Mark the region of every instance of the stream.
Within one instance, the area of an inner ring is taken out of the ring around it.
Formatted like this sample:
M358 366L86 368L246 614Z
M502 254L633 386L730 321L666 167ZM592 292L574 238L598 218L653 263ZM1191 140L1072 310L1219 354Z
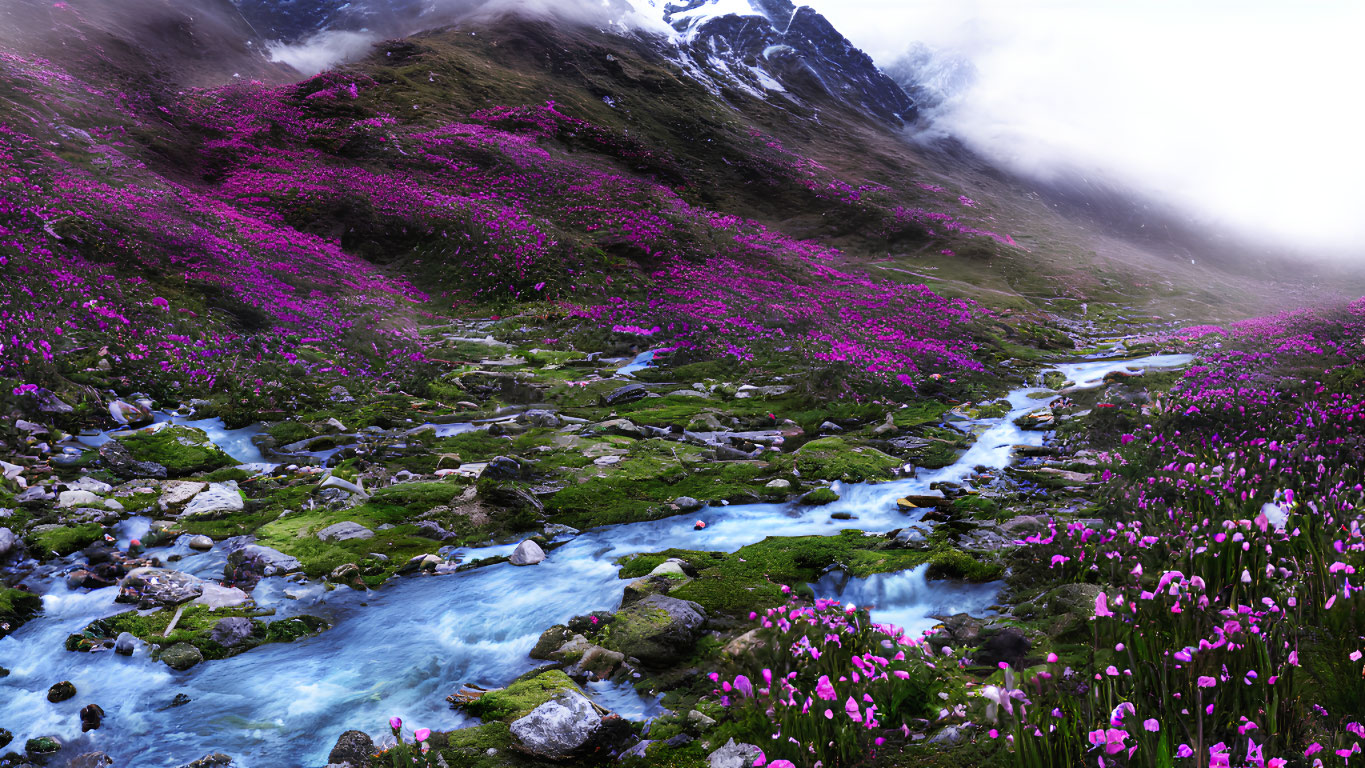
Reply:
M92 621L126 609L113 603L118 588L70 592L59 575L29 581L46 589L43 614L0 642L0 663L12 672L0 681L0 725L15 731L14 749L33 736L56 735L67 745L64 756L102 750L121 765L177 767L214 751L230 754L241 768L322 767L336 738L347 729L365 730L378 741L395 714L410 726L447 730L478 723L448 707L444 698L467 683L496 688L540 664L526 656L544 629L580 614L617 608L625 585L613 561L628 554L678 548L731 552L770 536L832 535L849 528L881 532L903 527L917 518L901 513L895 500L909 494L926 492L933 481L963 481L979 467L1007 467L1015 445L1041 445L1046 433L1018 429L1012 420L1051 401L1029 396L1046 390L1027 388L1009 393L1010 415L977 423L985 431L955 464L910 478L874 485L835 485L842 499L824 507L769 504L709 507L692 515L590 530L557 549L538 567L494 565L447 576L397 578L376 591L333 590L269 577L252 593L258 604L285 614L308 612L333 622L333 629L292 643L269 645L179 672L149 658L144 645L132 656L65 652L63 640ZM832 574L813 585L819 595L873 606L873 619L897 624L915 632L932 626L931 614L968 611L981 616L996 602L999 586L925 582L923 568L864 579L844 579ZM1070 380L1095 385L1110 370L1188 365L1189 356L1161 356L1132 361L1093 361L1057 366ZM659 714L659 706L626 688L594 683L587 692L626 717L642 719ZM202 575L221 575L223 554L192 552L181 542L150 554L183 554L172 567ZM81 735L77 711L93 701L108 713L102 729ZM46 702L48 686L63 680L74 682L79 695L58 705ZM241 460L255 458L234 435L220 429ZM131 538L146 521L122 522L119 539ZM487 550L465 550L465 561L491 553ZM831 520L834 512L852 513L853 520ZM171 706L176 694L189 696L188 704Z

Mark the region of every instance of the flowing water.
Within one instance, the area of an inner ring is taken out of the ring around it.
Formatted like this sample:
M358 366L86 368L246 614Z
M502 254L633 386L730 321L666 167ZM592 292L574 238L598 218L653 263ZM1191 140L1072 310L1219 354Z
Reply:
M130 656L65 652L63 641L93 620L119 612L115 587L86 593L68 591L58 575L49 576L43 614L0 643L0 663L12 672L0 681L0 725L13 730L18 744L31 737L52 734L73 746L67 755L97 750L109 753L118 765L178 766L217 750L234 756L242 768L322 766L336 737L349 728L385 736L387 719L396 714L411 726L451 729L470 723L443 700L465 682L497 688L538 664L527 657L543 629L591 611L616 609L624 589L614 560L628 554L678 548L731 552L769 536L831 535L848 528L885 532L913 522L894 502L906 494L927 492L932 481L963 481L979 466L998 468L1009 464L1013 445L1041 445L1043 433L1019 430L1013 419L1049 401L1028 396L1043 390L1025 389L1010 393L1011 414L985 423L977 441L953 466L885 484L836 486L842 499L819 509L777 503L711 507L689 516L596 529L572 539L536 567L490 566L448 576L402 578L368 594L266 578L252 595L258 603L286 614L306 612L331 620L333 629L295 642L261 647L230 659L206 662L182 674L149 659L145 647ZM815 585L818 594L874 606L873 617L915 630L929 627L931 614L984 611L996 600L997 585L928 584L920 570L848 581L830 575ZM1068 377L1083 383L1131 366L1174 367L1188 363L1189 357L1166 356L1135 361L1091 362L1059 366ZM627 690L599 684L588 689L603 705L639 719L659 714L658 705ZM220 574L224 556L214 551L197 555L180 543L160 554L182 554L175 567L204 576ZM82 736L76 712L93 701L108 713L103 728ZM47 687L64 679L74 682L79 695L59 705L46 702ZM120 525L119 538L125 541L142 532L147 521L134 518ZM492 554L494 550L468 550L465 559ZM177 693L190 697L189 704L171 706ZM834 512L851 512L853 520L831 520Z

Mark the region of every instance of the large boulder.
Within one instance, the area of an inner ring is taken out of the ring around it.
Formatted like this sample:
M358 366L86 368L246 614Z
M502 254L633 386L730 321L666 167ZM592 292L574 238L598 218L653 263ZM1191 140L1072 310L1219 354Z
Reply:
M617 389L600 397L601 404L605 406L616 406L631 403L643 399L649 395L648 389L643 384L633 383Z
M116 602L137 604L140 609L178 605L199 597L204 592L204 581L192 575L168 569L149 567L135 568L119 583L119 593Z
M368 768L376 751L375 745L370 737L362 731L351 730L343 733L338 739L328 757L329 765L349 764L353 768Z
M509 559L510 564L521 566L536 565L545 560L546 556L542 549L535 541L529 539L523 541L518 545Z
M210 640L226 648L234 648L248 641L253 633L254 625L250 619L243 617L228 617L219 620L210 634Z
M84 507L95 507L103 504L103 498L87 490L66 490L59 494L57 507L61 508Z
M159 507L164 512L181 506L191 501L196 496L208 488L208 483L189 481L168 481L161 486L161 494L159 500Z
M173 669L180 671L186 670L205 660L199 649L187 643L176 643L163 650L160 655L161 660Z
M692 652L706 620L705 612L699 604L663 595L650 595L617 614L606 646L649 665L661 666L686 656Z
M245 544L232 551L224 567L225 582L230 586L236 586L249 593L263 577L282 575L301 570L301 564L298 559L271 548L255 544Z
M48 701L54 703L59 703L75 697L78 691L72 682L64 681L55 684L50 687L46 697Z
M166 466L154 462L136 460L123 444L115 440L110 440L99 447L98 452L101 461L112 474L124 479L143 479L147 478L164 479L168 476Z
M519 749L537 758L551 760L567 760L590 748L602 726L603 718L591 701L576 691L564 691L549 701L537 707L525 716L512 722L510 729Z
M745 743L736 743L732 738L723 746L710 753L708 757L709 768L750 768L759 755L763 754L761 749L757 746Z
M185 518L219 516L243 511L245 507L244 500L234 480L223 483L213 483L197 494L185 508L182 514Z
M317 533L317 537L324 541L334 541L338 542L359 539L369 539L374 537L374 532L360 524L350 521L344 521L325 527Z
M18 542L19 540L10 528L0 528L0 562L4 561L17 551Z

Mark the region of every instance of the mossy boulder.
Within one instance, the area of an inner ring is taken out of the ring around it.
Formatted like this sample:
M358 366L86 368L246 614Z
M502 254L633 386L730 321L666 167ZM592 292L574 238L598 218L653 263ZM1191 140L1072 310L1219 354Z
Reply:
M503 689L490 691L463 706L464 710L469 714L489 722L497 721L509 723L524 716L562 692L580 692L578 687L561 669L536 670L524 676Z
M808 493L799 500L802 505L821 506L835 502L841 498L838 493L828 488L819 488Z
M201 651L193 645L184 642L174 644L161 651L160 659L174 670L181 671L187 670L203 661L204 657Z
M826 437L807 443L793 455L794 465L804 479L841 480L848 482L862 482L891 479L901 462L896 458L869 446L859 446L841 437Z
M177 425L172 425L153 431L140 431L118 439L135 460L154 463L165 467L169 477L177 477L211 471L241 463L213 444L203 430Z
M16 629L39 612L43 606L40 596L22 590L5 588L0 588L0 639Z
M30 552L41 558L69 555L82 549L101 538L103 534L103 528L97 523L85 523L80 525L68 526L57 525L36 527L29 535Z
M615 620L603 631L600 641L602 646L639 660L646 665L663 666L691 654L706 619L706 612L698 603L662 595L650 595L615 615Z

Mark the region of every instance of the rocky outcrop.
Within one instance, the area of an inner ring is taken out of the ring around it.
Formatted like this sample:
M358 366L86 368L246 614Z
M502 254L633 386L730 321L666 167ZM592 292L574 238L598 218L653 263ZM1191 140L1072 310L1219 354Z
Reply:
M535 541L528 539L518 545L509 559L510 564L520 566L537 565L545 560L546 556L543 550Z
M606 646L634 658L647 665L662 666L691 653L706 621L705 612L699 604L662 595L650 595L616 615Z
M376 746L370 737L362 731L352 730L343 733L337 740L328 757L328 765L336 765L347 764L354 768L368 768L376 751Z
M199 597L204 592L204 582L200 579L187 573L161 568L145 567L132 570L120 583L117 602L137 604L142 609L179 605Z
M556 761L570 759L591 748L595 737L602 728L603 718L591 701L577 691L564 691L550 701L538 706L527 715L511 723L510 729L518 748L536 758Z

